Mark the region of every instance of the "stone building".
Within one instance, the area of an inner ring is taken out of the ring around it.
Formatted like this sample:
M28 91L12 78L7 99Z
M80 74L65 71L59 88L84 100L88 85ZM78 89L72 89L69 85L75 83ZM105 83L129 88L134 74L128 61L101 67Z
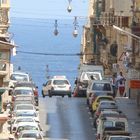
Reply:
M5 100L5 102L9 99L9 95L6 93L8 92L7 90L8 82L10 77L11 69L11 56L12 50L15 46L15 45L11 43L11 37L12 34L9 33L8 30L10 22L9 21L9 17L10 1L8 0L0 0L0 134L2 131L2 127L5 122L7 119L6 115L1 112L2 110L3 112L3 104Z
M117 73L121 71L128 77L127 90L126 92L129 92L131 88L131 81L133 86L133 80L139 80L140 78L140 17L140 0L90 0L89 5L88 21L83 30L82 49L81 49L83 56L82 58L81 56L81 63L91 63L95 65L102 64L104 67L106 76L107 75L112 75L112 71ZM135 89L138 91L140 87L140 85L138 81L137 82L138 87Z

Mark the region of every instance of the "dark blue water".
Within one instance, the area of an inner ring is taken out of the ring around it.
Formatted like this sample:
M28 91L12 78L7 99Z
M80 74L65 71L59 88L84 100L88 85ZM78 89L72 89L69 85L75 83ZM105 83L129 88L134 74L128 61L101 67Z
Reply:
M19 47L17 47L17 52L18 52L16 56L12 57L12 62L14 65L14 70L17 70L18 66L20 66L22 70L26 71L30 73L33 79L33 80L39 88L39 91L41 91L42 85L44 83L47 81L46 75L52 76L55 75L66 75L73 87L74 80L77 75L79 62L80 60L79 56L75 55L71 56L67 56L66 54L73 54L80 53L81 41L82 27L85 23L85 21L79 21L79 26L78 30L79 34L77 38L74 38L72 34L74 28L73 25L73 20L68 19L66 20L58 20L58 25L59 35L55 37L53 33L54 29L54 20L31 19L16 18L12 18L14 19L11 19L11 25L9 31L10 32L14 33L14 37L13 38L15 42ZM47 64L49 70L50 71L46 72L46 68ZM22 53L25 52L31 52L34 54L26 53ZM36 54L33 53L42 53L42 55ZM64 54L62 55L57 55L59 54Z

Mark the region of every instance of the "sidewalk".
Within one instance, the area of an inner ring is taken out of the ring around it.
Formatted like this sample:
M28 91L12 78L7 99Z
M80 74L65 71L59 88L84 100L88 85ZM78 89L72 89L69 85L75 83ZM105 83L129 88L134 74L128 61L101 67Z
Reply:
M119 108L128 118L129 127L129 131L132 132L133 135L137 137L136 138L135 140L140 140L140 108L137 107L136 100L132 99L130 99L127 97L116 97L116 100L118 104Z

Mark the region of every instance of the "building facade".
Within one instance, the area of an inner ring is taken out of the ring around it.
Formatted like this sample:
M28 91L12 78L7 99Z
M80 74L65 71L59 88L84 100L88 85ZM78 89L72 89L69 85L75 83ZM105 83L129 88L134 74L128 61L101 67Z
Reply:
M9 26L10 22L9 21L9 17L10 1L8 0L0 0L0 133L2 133L2 129L3 125L7 119L7 116L4 114L3 113L4 109L4 105L9 98L8 89L7 91L8 82L10 77L11 69L11 54L12 50L15 46L15 45L11 43L11 35L8 31Z
M91 63L92 61L94 65L102 64L104 67L106 76L110 76L114 73L118 73L121 71L128 77L127 92L130 90L131 86L130 82L137 78L139 81L140 77L140 17L140 0L90 0L89 6L88 21L87 25L84 26L83 39L82 45L83 57L81 57L81 63L85 63L86 62ZM90 55L85 55L85 54L89 54ZM136 91L139 88L137 87ZM139 87L140 89L140 84Z

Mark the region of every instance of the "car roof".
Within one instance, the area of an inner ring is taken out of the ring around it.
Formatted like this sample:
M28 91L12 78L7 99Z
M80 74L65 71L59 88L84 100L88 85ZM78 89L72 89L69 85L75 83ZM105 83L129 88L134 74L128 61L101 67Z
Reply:
M22 122L18 123L17 127L22 126L37 126L39 125L35 122L27 122L29 123L25 122Z
M15 87L15 90L32 90L32 87Z
M32 113L38 113L34 110L18 110L14 113L23 113L27 114Z
M31 131L27 130L24 130L20 133L40 133L41 135L40 131L36 130L29 130Z
M16 87L36 87L35 83L34 83L31 81L20 81L16 83L15 86Z
M105 103L111 103L116 104L115 100L102 100L98 103L100 104Z
M96 97L99 98L108 98L112 99L113 97L106 94L101 95L103 94L100 95Z
M34 138L20 138L17 140L37 140Z
M24 71L15 71L11 74L27 74L25 75L30 74Z
M58 76L53 76L52 80L53 79L67 79L65 75L56 75Z
M102 114L102 117L105 118L114 118L112 117L117 118L126 118L128 117L124 114Z

